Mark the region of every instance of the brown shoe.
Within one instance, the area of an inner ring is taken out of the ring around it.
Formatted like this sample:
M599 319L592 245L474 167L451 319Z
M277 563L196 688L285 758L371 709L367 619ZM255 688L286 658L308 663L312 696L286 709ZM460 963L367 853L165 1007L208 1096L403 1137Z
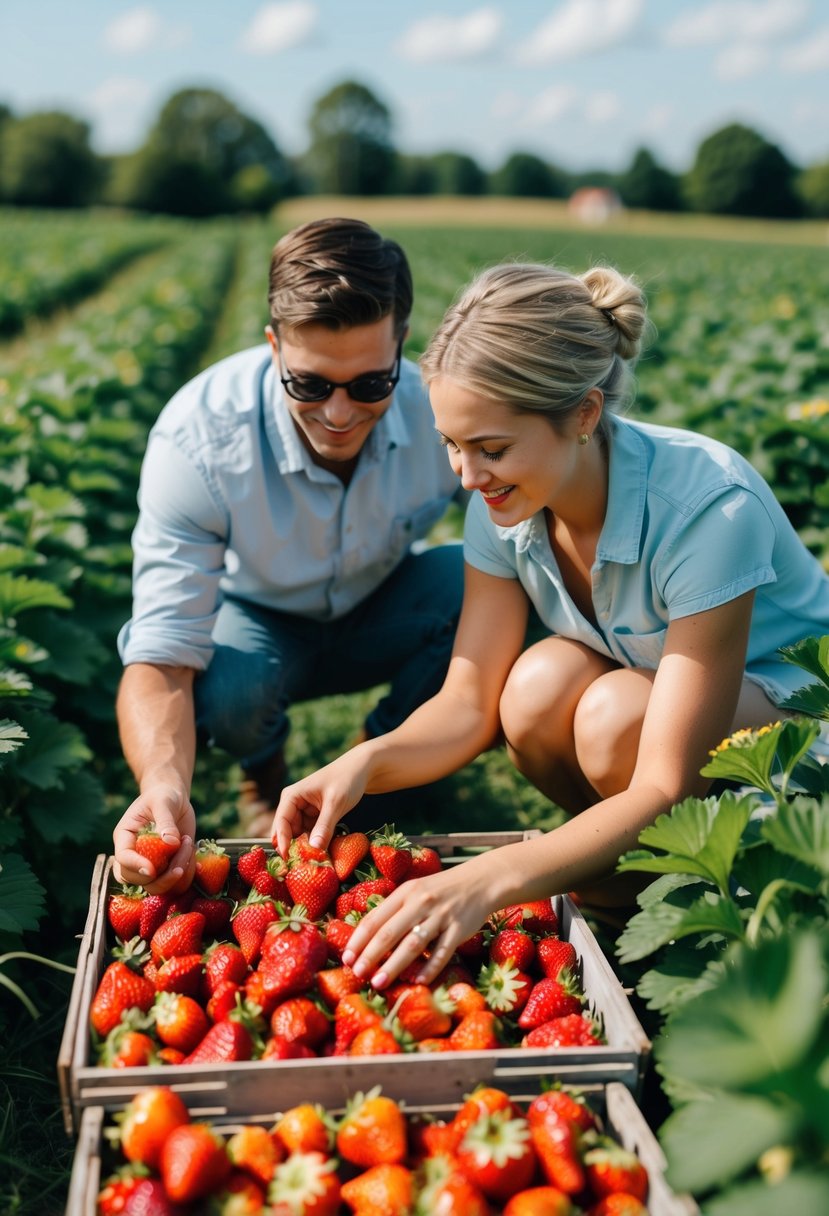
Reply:
M232 833L248 837L269 837L273 819L273 814L283 788L289 782L284 754L281 749L262 765L243 771L237 801L238 830Z

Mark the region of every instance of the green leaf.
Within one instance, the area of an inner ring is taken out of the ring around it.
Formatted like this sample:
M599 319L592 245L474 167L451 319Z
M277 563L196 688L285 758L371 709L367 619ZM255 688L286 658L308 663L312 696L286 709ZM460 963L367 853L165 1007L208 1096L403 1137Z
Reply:
M21 725L28 731L29 743L14 758L12 763L20 778L37 788L44 789L60 784L63 774L62 770L76 768L92 759L92 754L86 744L80 731L72 725L60 722L50 714L36 711L21 711L18 715Z
M40 580L32 579L25 576L13 576L7 573L0 573L0 620L8 620L29 609L42 607L61 608L68 608L72 606L71 601L53 584Z
M631 918L617 941L616 951L621 963L627 963L643 958L672 941L696 933L712 933L726 937L742 938L744 930L739 910L732 901L709 891L686 909L667 903L654 904Z
M806 637L797 643L789 646L781 647L778 652L783 660L808 672L815 677L829 688L829 633L819 638L812 636Z
M106 803L103 788L92 774L82 770L61 773L60 790L53 787L42 793L33 795L26 803L26 812L32 824L43 839L50 843L71 839L81 843L89 839L100 826L101 820L106 811Z
M756 1178L722 1193L705 1203L705 1216L791 1216L825 1216L829 1209L829 1179L825 1172L797 1170L774 1186Z
M782 722L755 730L740 730L725 740L711 755L711 759L700 771L703 776L745 782L771 794L775 793L771 778L776 754L778 738L782 730Z
M0 755L12 752L21 746L28 738L28 734L19 723L9 719L0 719Z
M44 674L53 675L68 682L83 685L89 684L106 662L109 656L106 649L91 631L78 624L72 619L63 619L53 613L39 613L27 621L27 631L32 640L48 648L48 657L38 665L38 675Z
M755 803L752 797L736 798L732 792L726 792L718 801L712 798L704 800L690 798L672 808L670 814L659 816L655 822L640 833L639 842L665 851L666 856L647 859L638 856L632 862L627 854L619 865L619 870L636 869L662 873L688 873L709 879L724 894L728 892L730 871L745 827Z
M776 815L764 821L761 828L761 835L781 852L799 860L810 867L818 867L824 876L829 875L829 796L823 798L820 803L801 795L789 802L783 804Z
M783 702L781 707L809 715L814 718L829 721L829 695L824 685L814 684L808 684L794 691L788 699Z
M821 882L821 874L815 867L786 854L770 844L766 843L746 850L737 858L733 872L735 882L752 895L754 902L772 884L783 882L787 887L813 893L818 890ZM765 820L761 827L763 831L772 820Z
M687 898L683 902L686 907L690 905L694 897L703 886L703 880L694 875L670 873L662 876L654 881L637 896L637 904L643 909L655 903L661 902L675 893L687 888L697 888L697 891L683 891Z
M45 911L45 892L26 861L19 855L12 853L3 855L0 859L0 931L17 935L37 929L41 918Z
M820 1032L828 980L820 940L815 933L803 933L799 936L762 941L755 949L734 946L727 959L727 975L717 988L702 994L672 1015L654 1050L663 1074L714 1090L768 1087L784 1072L794 1068L806 1058Z
M646 1003L648 1008L656 1010L665 1015L673 1012L694 997L716 985L722 974L722 964L720 960L710 960L710 954L696 947L691 947L685 942L678 942L672 946L663 962L643 975L636 986L637 993Z
M796 1130L796 1117L794 1112L762 1097L717 1093L709 1100L694 1101L671 1114L660 1129L659 1138L668 1161L667 1175L672 1187L679 1191L704 1192L715 1187L721 1187L755 1165L762 1153L775 1145L788 1142Z

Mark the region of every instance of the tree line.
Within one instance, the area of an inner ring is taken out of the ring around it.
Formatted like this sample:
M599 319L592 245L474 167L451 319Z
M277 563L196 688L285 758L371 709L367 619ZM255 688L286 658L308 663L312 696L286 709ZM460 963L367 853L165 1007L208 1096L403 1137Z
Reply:
M192 88L177 91L163 105L142 146L131 154L99 157L91 147L89 123L57 110L19 116L0 103L0 203L19 206L76 207L94 204L116 205L142 211L197 217L244 212L265 212L283 199L303 194L500 196L550 199L566 198L585 184L612 188L627 207L661 211L683 211L780 218L829 215L829 160L800 168L760 132L734 122L701 141L688 172L677 174L660 164L649 148L641 147L621 174L604 171L573 173L530 152L516 150L497 168L488 172L469 154L448 150L429 155L409 155L395 148L392 112L368 87L356 81L343 81L318 99L310 112L308 150L299 157L285 156L266 129L217 90Z

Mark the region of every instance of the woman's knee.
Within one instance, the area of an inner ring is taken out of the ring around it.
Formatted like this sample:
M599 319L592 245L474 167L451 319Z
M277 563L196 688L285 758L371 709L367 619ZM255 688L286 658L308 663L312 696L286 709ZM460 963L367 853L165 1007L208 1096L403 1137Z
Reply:
M591 656L580 644L557 638L548 638L530 647L521 654L511 670L502 693L500 705L501 720L505 735L513 747L520 750L522 743L532 739L550 740L563 730L571 731L573 716L580 697L604 666L598 656ZM596 668L596 659L602 666Z
M652 684L648 674L622 669L608 672L589 684L580 698L574 714L574 738L579 765L591 785L605 796L616 791L615 786L621 782L620 789L627 785L635 765L640 735Z

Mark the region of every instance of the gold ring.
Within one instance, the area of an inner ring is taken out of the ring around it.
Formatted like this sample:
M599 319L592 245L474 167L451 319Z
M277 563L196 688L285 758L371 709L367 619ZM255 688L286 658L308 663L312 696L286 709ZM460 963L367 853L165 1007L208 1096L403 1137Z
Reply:
M422 924L415 924L411 931L420 941L426 940L427 934Z

